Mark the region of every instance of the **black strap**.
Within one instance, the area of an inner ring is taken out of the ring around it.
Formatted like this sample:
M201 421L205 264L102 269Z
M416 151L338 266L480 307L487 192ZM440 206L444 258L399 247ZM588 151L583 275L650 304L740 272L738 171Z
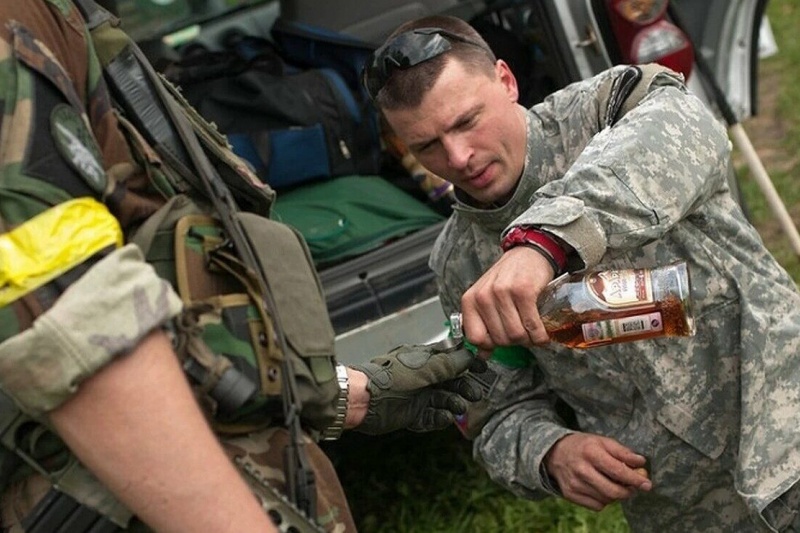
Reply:
M130 58L138 62L143 81L152 89L156 99L165 112L164 119L170 123L188 156L190 167L197 175L191 185L200 181L198 189L203 192L214 208L226 233L230 245L253 276L264 299L261 303L270 314L275 326L279 346L285 355L281 364L281 370L284 422L291 436L290 445L284 450L287 492L292 502L312 519L316 519L316 489L313 470L310 465L304 447L299 417L302 409L302 403L298 394L294 370L288 356L289 350L274 300L266 278L236 215L240 210L230 190L209 159L203 148L191 122L177 100L177 91L163 78L157 74L143 53L135 43L131 43L127 49L131 54ZM155 147L163 154L164 143L154 143ZM115 83L118 79L111 77L111 83ZM134 108L137 113L143 110Z
M620 118L619 114L625 102L635 87L642 78L643 74L640 68L636 66L628 66L622 73L613 83L606 112L605 127L612 127Z
M131 45L123 49L110 63L105 70L109 86L117 103L121 106L132 123L159 152L166 162L194 187L199 188L202 186L191 170L191 159L178 133L170 120L162 102L143 69L141 60L137 60L135 51Z
M230 190L207 156L187 115L177 100L178 92L156 73L149 61L135 43L131 42L106 69L108 83L116 97L130 106L131 115L140 117L135 126L156 137L149 140L164 158L176 167L192 185L205 194L219 216L229 241L239 258L250 271L264 299L261 303L270 314L274 323L279 345L284 354L281 370L284 422L291 436L290 444L285 451L286 483L290 500L310 517L316 519L316 491L314 475L304 448L299 417L302 407L286 340L268 282L236 215L239 208ZM102 23L97 11L105 12L91 0L75 0L87 20ZM132 97L130 91L139 91Z
M120 527L98 512L91 508L78 502L67 494L55 488L51 488L28 515L22 519L21 525L26 533L114 533L124 531Z
M78 7L87 23L87 26L90 31L101 25L106 21L116 19L114 15L97 5L94 0L73 0L73 3Z
M143 72L149 77L175 128L183 142L200 179L203 191L218 215L229 242L238 257L250 272L264 301L260 303L272 317L280 348L284 355L281 365L282 394L284 413L284 422L291 436L290 443L284 451L284 457L287 492L293 503L309 517L316 520L316 489L313 470L310 465L303 445L299 415L302 409L302 403L299 396L293 367L288 355L290 353L270 287L260 265L236 215L239 208L230 190L210 161L202 147L192 125L168 87L169 82L158 75L135 44L131 49L141 64Z
M177 171L186 181L196 188L201 187L191 170L190 159L177 133L169 120L161 102L130 47L126 47L116 56L104 70L111 91L115 100L128 118L151 145L158 147L160 155L166 160L167 164ZM115 21L116 17L101 7L93 0L73 0L81 12L90 31L108 21ZM170 183L181 192L187 192L181 183Z

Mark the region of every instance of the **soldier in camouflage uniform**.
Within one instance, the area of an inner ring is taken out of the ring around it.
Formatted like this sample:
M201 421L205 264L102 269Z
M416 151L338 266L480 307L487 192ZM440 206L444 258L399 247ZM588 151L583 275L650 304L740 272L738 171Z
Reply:
M166 326L190 316L174 289L127 238L167 204L188 203L189 195L175 195L168 201L164 186L168 166L138 133L116 113L83 17L69 0L0 2L0 173L0 392L28 419L11 434L0 432L4 444L26 452L31 464L1 447L2 531L23 531L26 518L53 484L118 527L128 530L243 532L275 530L252 492L263 478L280 488L284 482L281 459L288 432L265 414L241 430L227 425L221 439L213 432L176 355L180 342L197 343L197 335L168 336ZM403 428L424 431L448 426L476 392L454 378L469 365L471 356L462 350L407 347L355 369L348 367L349 389L337 385L332 358L332 329L326 317L315 316L312 324L291 324L296 332L308 327L310 342L326 341L310 369L297 364L299 394L310 409L305 445L318 487L317 517L326 531L354 531L353 521L334 469L314 440L334 423L373 434ZM271 194L232 154L219 150L246 179ZM345 401L341 419L333 420L334 403ZM234 468L231 459L249 467L249 478ZM312 275L309 295L320 298ZM8 420L9 410L0 408L0 422ZM288 264L295 274L309 265ZM462 396L439 386L455 385Z
M769 253L731 195L728 184L731 145L725 131L700 100L686 90L682 76L658 65L620 66L561 89L527 110L517 103L517 83L507 64L495 57L477 33L460 20L432 16L403 25L376 51L364 72L364 83L388 122L425 167L456 185L458 202L431 255L445 313L461 310L466 337L487 354L496 346L525 345L533 358L528 368L511 368L489 361L499 376L485 404L469 413L475 455L494 479L515 493L533 499L557 495L596 511L619 500L633 531L727 532L798 531L800 460L800 297L795 283ZM691 338L660 338L581 351L550 343L536 308L536 297L558 273L596 267L611 269L648 268L687 260L698 332ZM562 415L559 401L571 408L575 420ZM635 470L646 466L650 479Z

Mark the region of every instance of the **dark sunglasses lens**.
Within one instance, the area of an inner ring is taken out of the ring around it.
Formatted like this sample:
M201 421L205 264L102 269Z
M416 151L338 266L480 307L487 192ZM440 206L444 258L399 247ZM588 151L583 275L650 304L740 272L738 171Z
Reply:
M372 62L366 68L364 74L364 85L373 100L396 69L406 69L440 55L451 47L447 39L438 33L429 33L409 32L400 35L380 48L374 53Z

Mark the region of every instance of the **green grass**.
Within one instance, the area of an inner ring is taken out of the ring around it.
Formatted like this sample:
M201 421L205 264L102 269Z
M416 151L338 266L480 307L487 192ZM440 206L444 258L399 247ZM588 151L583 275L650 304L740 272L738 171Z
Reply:
M449 533L486 532L572 533L623 533L629 531L618 506L613 506L600 513L591 512L561 500L551 499L535 502L518 498L492 482L481 468L472 460L470 444L454 429L428 434L399 433L380 437L368 437L356 434L346 434L342 440L327 447L339 472L360 531L368 533Z
M327 447L340 474L360 530L365 533L465 533L476 532L577 533L621 533L629 531L618 505L612 506L600 513L588 511L561 500L527 501L516 497L494 484L472 459L469 444L453 429L437 433L420 435L404 433L375 438L349 433L342 440ZM800 86L795 81L800 63L800 5L794 0L772 0L767 9L780 50L778 55L761 62L761 74L779 82L777 112L782 122L782 128L772 148L778 151L774 166L765 163L777 190L796 222L800 219L800 187L797 183L798 165L793 159L800 159ZM745 166L737 163L743 193L749 214L768 247L796 281L800 281L800 261L795 255ZM751 138L758 147L759 140L751 134Z

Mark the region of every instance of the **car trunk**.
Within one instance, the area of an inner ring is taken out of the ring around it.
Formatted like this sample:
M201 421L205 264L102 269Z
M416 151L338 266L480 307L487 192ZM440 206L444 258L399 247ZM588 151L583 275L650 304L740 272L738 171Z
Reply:
M432 13L452 14L471 22L501 58L507 61L519 80L521 105L531 106L566 84L592 76L622 60L609 12L610 0L532 0L525 2L488 2L472 0L423 0L411 2L388 0L367 3L351 0L321 4L316 0L273 0L217 16L199 16L191 20L179 11L169 23L170 33L148 30L149 21L138 21L137 36L157 67L195 50L221 50L234 34L272 39L271 31L276 21L322 27L376 47L400 22ZM338 353L343 362L359 362L404 342L425 342L445 335L445 318L438 302L434 277L428 266L428 256L444 221L441 217L430 224L384 240L380 245L358 254L317 264L332 323L337 334ZM742 31L751 37L760 22L765 0L741 0L730 4L719 0L707 3L676 1L675 7L686 13L688 34L704 50L719 50L709 58L742 117L755 109L750 101L755 92L752 45L738 52L725 49ZM417 200L446 216L448 209L440 200L435 206L396 160L382 176ZM714 107L705 85L694 74L689 77L689 86ZM118 0L124 15L136 15L135 0ZM279 189L279 204L285 192ZM723 20L725 24L714 24L712 20Z

